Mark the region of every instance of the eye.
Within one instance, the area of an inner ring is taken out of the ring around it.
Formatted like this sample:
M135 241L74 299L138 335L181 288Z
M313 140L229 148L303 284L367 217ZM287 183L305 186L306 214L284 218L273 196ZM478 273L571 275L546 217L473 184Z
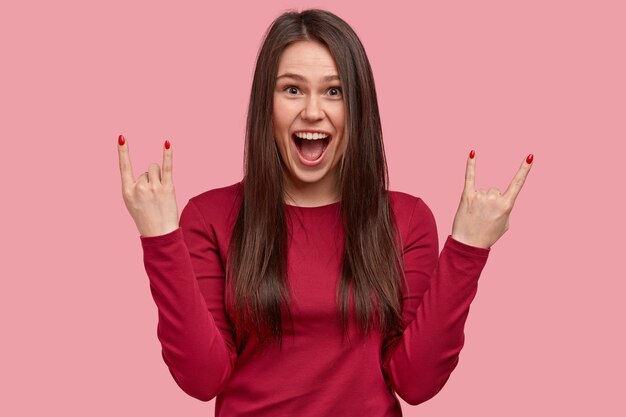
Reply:
M290 93L294 91L292 90L299 90L298 87L293 86L289 85L291 86L287 86L282 90L284 91L288 91Z
M332 87L328 90L330 91L334 91L333 90L337 91L337 94L331 94L331 96L338 96L342 94L342 88L340 87Z

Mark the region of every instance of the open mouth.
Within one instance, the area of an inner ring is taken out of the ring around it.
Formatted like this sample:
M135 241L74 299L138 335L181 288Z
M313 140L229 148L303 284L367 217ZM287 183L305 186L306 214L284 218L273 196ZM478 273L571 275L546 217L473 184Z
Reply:
M324 153L329 144L332 139L330 135L325 138L319 139L304 139L292 134L291 138L294 142L299 153L302 158L307 161L312 162L319 160Z

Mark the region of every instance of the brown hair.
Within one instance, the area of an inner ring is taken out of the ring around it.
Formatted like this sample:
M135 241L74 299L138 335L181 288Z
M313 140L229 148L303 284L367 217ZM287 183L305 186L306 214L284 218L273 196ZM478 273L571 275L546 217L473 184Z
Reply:
M366 53L357 35L345 21L327 10L309 9L299 12L290 10L277 17L267 31L257 58L248 110L244 159L243 198L234 227L228 252L226 301L235 313L231 318L240 349L250 332L256 332L261 343L278 340L282 343L282 312L289 312L288 280L286 276L287 254L287 232L282 171L283 165L273 137L272 109L279 59L283 50L291 43L302 40L318 41L327 47L335 60L346 102L346 134L349 139L341 165L338 189L345 236L340 285L337 290L338 313L347 336L349 297L352 288L357 320L362 330L367 334L375 325L384 336L407 325L402 322L401 290L404 277L395 221L392 215L388 192L388 174L382 138L382 132L373 75Z

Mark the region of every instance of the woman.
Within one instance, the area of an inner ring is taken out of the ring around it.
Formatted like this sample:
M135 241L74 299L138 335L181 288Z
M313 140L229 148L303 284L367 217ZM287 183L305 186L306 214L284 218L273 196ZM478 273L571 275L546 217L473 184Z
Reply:
M124 201L140 232L146 270L159 313L158 332L163 358L177 384L188 394L206 402L216 397L216 416L401 416L401 409L396 395L415 406L439 392L456 366L464 340L463 328L491 247L508 228L508 217L530 168L530 154L505 193L474 189L474 151L467 160L465 185L452 230L440 254L434 216L422 199L389 189L373 74L361 42L347 23L328 11L314 9L283 14L270 25L257 60L247 120L244 179L240 182L205 192L190 199L182 212L179 223L172 179L172 150L169 141L165 141L162 171L156 163L134 181L127 144L122 135L118 142Z

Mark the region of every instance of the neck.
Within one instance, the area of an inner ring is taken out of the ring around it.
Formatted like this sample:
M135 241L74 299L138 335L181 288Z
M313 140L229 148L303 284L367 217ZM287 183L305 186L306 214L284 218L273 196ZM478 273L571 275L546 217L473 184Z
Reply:
M284 189L285 193L284 201L288 204L298 206L312 207L330 204L341 200L337 187L338 183L335 176L328 176L317 182L309 183L295 180L284 174Z

